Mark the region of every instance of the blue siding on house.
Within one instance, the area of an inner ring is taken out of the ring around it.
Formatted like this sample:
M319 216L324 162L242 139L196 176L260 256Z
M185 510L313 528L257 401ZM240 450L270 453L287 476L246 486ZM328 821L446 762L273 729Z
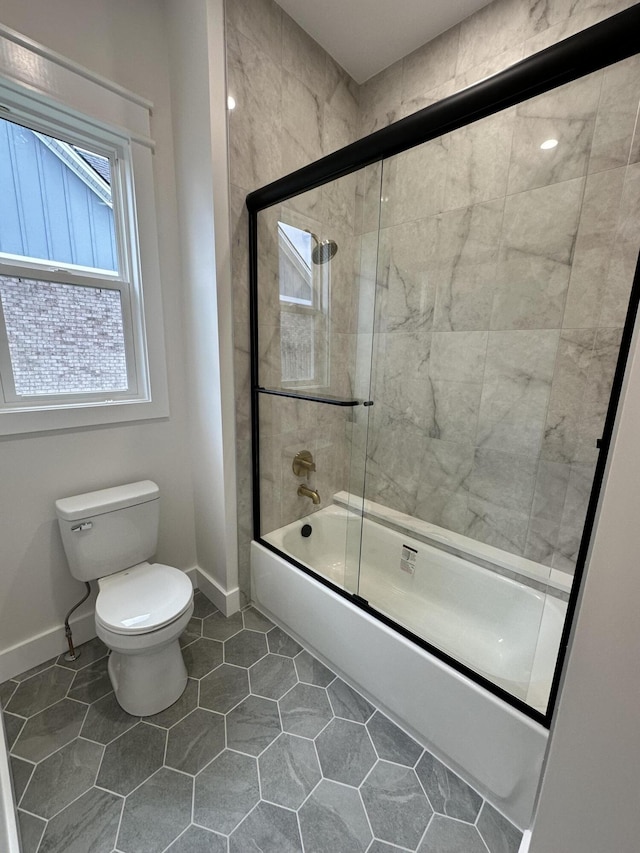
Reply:
M0 252L109 270L117 270L117 254L112 210L98 196L28 129L0 119Z

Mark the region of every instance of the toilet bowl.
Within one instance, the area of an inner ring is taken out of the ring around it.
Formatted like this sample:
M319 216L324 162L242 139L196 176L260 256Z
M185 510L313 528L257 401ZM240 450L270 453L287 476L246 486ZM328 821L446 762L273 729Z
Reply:
M193 587L185 573L174 567L146 562L156 549L159 515L159 490L155 483L144 481L58 500L56 506L63 543L73 577L86 581L97 579L99 591L96 601L95 620L96 633L109 649L108 671L117 701L126 712L136 716L148 716L158 713L178 700L187 683L187 673L178 639L193 615Z

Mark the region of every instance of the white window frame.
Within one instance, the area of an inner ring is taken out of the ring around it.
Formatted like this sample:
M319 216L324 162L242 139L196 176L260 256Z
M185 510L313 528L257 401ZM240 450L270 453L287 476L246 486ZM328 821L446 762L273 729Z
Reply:
M317 391L326 390L329 386L330 364L330 348L328 336L330 327L329 308L330 303L331 275L330 264L318 265L310 264L312 301L302 300L279 294L280 311L292 314L298 314L313 317L314 339L314 375L311 379L295 380L281 380L281 387L285 389L304 391ZM283 218L277 223L278 235L278 244L280 252L280 223L311 233L308 229ZM324 338L324 348L318 345Z
M0 275L119 290L121 296L129 388L125 393L66 394L19 397L15 393L3 317L0 332L0 367L3 377L4 397L0 401L0 435L110 424L169 416L152 160L153 142L149 135L150 103L10 30L0 26L0 117L108 157L111 161L118 271L114 272L0 254Z

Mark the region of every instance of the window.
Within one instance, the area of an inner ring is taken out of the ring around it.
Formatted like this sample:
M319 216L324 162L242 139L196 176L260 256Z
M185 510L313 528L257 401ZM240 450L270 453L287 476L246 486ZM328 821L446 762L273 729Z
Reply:
M59 68L57 58L38 54L39 86L50 81L57 101L22 87L11 78L14 44L4 58L0 44L0 311L0 434L117 422L168 414L151 164L152 142L143 134L148 125L148 108L133 96L66 62ZM81 114L76 105L89 106L92 114ZM60 102L60 92L68 92L69 103ZM121 126L122 117L128 118L131 128ZM142 306L154 309L146 318Z
M319 265L313 261L313 251L318 242L317 236L311 232L279 221L278 226L280 312L280 340L282 385L286 387L315 388L326 386L328 373L328 348L326 338L328 331L327 313L330 282L328 265Z

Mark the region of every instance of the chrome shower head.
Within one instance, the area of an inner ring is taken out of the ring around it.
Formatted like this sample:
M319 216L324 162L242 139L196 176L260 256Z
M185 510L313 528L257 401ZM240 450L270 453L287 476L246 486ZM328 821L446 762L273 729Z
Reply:
M338 250L338 246L336 242L332 240L326 240L320 241L316 234L307 229L307 231L315 241L315 245L312 250L311 257L313 263L317 265L322 265L330 261L335 255Z

